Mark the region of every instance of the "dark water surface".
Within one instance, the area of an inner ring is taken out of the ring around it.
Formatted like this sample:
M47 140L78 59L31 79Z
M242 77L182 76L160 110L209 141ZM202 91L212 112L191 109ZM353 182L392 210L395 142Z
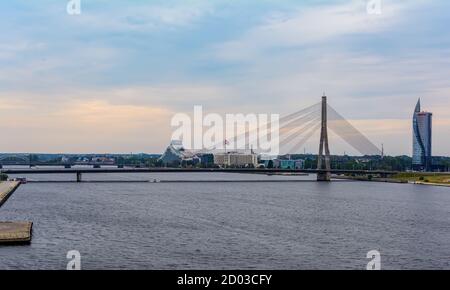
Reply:
M307 269L365 269L368 260L366 256L368 251L375 249L381 252L381 268L386 269L450 269L450 188L397 184L350 182L319 183L315 182L264 183L246 182L236 183L219 182L211 183L30 183L21 186L0 210L0 220L29 220L34 222L32 244L24 246L0 246L0 269L66 269L68 250L78 250L81 254L82 268L87 269ZM128 180L158 179L165 180L227 180L232 179L251 180L310 179L315 177L292 177L234 174L165 174L112 176L100 174L86 177L86 181L119 177ZM30 176L30 179L73 179L74 176Z

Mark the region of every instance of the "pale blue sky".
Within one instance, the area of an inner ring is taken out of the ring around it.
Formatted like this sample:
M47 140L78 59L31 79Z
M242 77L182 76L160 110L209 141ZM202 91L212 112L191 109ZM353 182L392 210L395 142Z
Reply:
M383 12L379 15L366 14L366 0L344 1L270 1L258 0L236 1L145 1L81 0L82 14L71 16L66 13L67 0L21 0L0 2L0 128L11 137L0 139L0 151L101 152L161 152L170 137L170 117L177 112L191 112L194 105L203 105L205 110L223 113L244 112L265 112L287 114L319 101L322 91L326 92L333 107L350 120L376 144L384 143L389 154L411 154L410 118L417 98L421 96L423 108L434 113L434 154L450 156L450 36L450 1L411 0L407 1L381 0ZM336 141L334 152L352 151ZM126 136L125 141L116 141L116 135ZM306 150L316 151L313 141Z

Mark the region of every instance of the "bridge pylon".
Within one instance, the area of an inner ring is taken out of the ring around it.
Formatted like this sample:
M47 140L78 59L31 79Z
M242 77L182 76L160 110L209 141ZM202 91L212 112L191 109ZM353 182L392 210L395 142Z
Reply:
M324 94L322 97L321 120L321 131L320 138L319 151L317 165L317 170L323 170L325 171L317 173L317 181L331 181L330 155L327 128L327 98Z

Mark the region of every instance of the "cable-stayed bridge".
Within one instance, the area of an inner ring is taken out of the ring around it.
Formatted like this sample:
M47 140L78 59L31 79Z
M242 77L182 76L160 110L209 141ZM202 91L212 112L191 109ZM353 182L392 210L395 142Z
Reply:
M278 120L279 132L279 139L280 155L300 153L306 142L307 142L320 130L321 135L327 133L327 129L329 129L362 155L371 156L381 155L381 150L375 145L332 107L327 102L327 98L323 95L322 101L298 111L282 117ZM245 128L245 131L228 140L235 144L237 143L246 144L246 149L251 149L249 139L251 134L260 131L266 132L258 137L264 137L270 134L270 128L273 122L268 122L259 125L253 128ZM223 139L210 148L194 150L195 153L205 153L223 145Z
M376 146L372 142L353 126L333 108L326 102L326 98L324 98L324 103L326 107L322 109L323 103L320 102L300 111L280 119L280 151L287 154L290 153L300 152L303 146L317 131L329 129L334 133L340 137L353 148L362 155L381 155L381 150ZM322 127L322 122L326 123L326 127Z
M317 163L317 170L324 170L317 173L317 181L330 181L331 170L330 161L330 155L328 133L328 127L362 155L381 155L381 150L376 146L327 103L327 97L323 96L321 102L306 109L308 113L303 114L291 123L302 124L307 124L303 126L291 126L293 132L287 138L283 138L281 144L288 144L295 140L295 136L302 136L300 140L294 143L290 150L298 150L320 127L320 134L319 149ZM281 127L286 129L286 124ZM320 111L318 118L316 113Z
M383 176L391 175L397 173L391 171L343 170L331 169L330 164L330 154L328 138L328 128L339 136L362 155L381 155L381 150L376 146L327 103L327 97L323 96L321 102L296 112L283 117L279 119L280 137L280 152L298 152L307 141L320 129L320 134L319 149L316 169L278 169L256 168L109 168L79 169L75 168L57 169L2 169L0 172L8 174L57 174L61 173L76 174L78 183L82 181L81 176L85 173L153 173L157 172L168 173L199 172L219 172L242 173L263 173L267 174L284 173L316 173L318 181L331 181L331 174L377 174ZM248 135L249 131L236 136L236 139L244 138ZM259 130L259 128L254 128L251 130ZM198 153L204 150L197 150ZM263 124L266 126L271 124Z
M330 163L330 154L328 136L328 128L332 131L362 155L367 156L372 156L381 155L381 150L359 131L348 121L327 103L327 96L322 96L322 101L306 108L283 117L278 120L279 132L279 145L281 154L289 154L299 152L304 145L316 132L320 130L319 152L318 156L317 167L318 180L329 181L331 172ZM232 143L249 144L248 139L252 133L259 132L262 127L266 135L270 134L270 130L266 130L273 125L270 121L255 128L245 128L245 131L233 138ZM207 151L208 149L196 150L197 153Z

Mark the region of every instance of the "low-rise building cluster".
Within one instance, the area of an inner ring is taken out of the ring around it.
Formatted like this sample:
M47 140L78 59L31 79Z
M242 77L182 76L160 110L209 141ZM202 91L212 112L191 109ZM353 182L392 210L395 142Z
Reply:
M232 168L270 168L293 169L304 169L304 160L299 159L293 160L289 158L262 160L259 155L251 150L248 152L230 151L214 152L197 152L183 148L181 141L173 140L159 159L160 164L165 167L200 167L207 168L211 167Z

